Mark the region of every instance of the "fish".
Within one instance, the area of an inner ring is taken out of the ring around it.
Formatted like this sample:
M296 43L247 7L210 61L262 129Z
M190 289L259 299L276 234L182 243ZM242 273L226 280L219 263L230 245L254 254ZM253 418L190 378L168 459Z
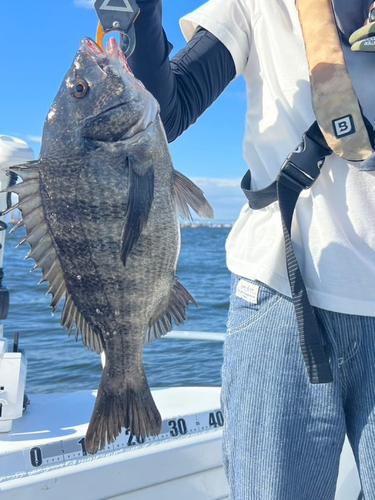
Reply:
M21 210L22 218L16 227L25 226L26 236L19 244L28 243L31 248L26 258L32 258L42 274L40 282L48 281L53 312L64 299L60 322L63 328L81 338L84 345L99 354L104 352L105 362L85 440L86 452L94 454L113 442L125 428L139 439L160 434L162 420L152 396L142 361L143 346L160 338L185 321L189 302L196 306L196 301L175 275L180 246L179 217L191 217L190 207L201 217L213 218L213 211L200 188L174 168L161 118L158 102L133 75L114 37L109 40L106 51L102 51L91 38L83 38L45 119L39 159L8 169L23 180L7 190L18 194L18 202L12 207Z

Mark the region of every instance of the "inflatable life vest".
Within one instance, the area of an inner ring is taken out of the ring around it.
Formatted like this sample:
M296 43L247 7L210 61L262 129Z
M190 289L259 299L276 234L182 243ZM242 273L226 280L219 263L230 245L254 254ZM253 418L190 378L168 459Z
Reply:
M276 180L266 188L256 191L251 190L251 175L249 170L243 178L241 186L253 210L263 208L276 201L279 203L283 229L287 269L296 316L301 348L308 374L311 383L328 383L332 381L332 373L328 358L325 352L314 309L309 302L307 293L293 249L291 237L291 229L293 214L298 198L302 190L310 188L319 175L326 156L334 153L338 156L349 161L365 161L363 169L374 169L366 166L366 160L373 158L374 132L371 125L362 114L344 59L331 0L296 0L305 46L309 69L312 100L316 121L303 136L301 144L287 157ZM375 51L375 37L370 36L375 32L375 21L357 31L351 36L352 50L360 50ZM375 160L367 163L374 166Z

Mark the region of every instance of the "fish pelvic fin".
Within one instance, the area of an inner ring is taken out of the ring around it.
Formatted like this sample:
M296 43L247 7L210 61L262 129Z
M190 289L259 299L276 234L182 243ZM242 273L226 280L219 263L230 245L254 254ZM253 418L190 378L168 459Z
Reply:
M161 315L157 319L148 329L145 336L145 344L151 343L165 335L173 329L172 323L172 319L177 326L182 325L186 319L186 311L190 302L194 304L198 308L198 304L188 291L179 281L178 277L173 278L175 279L168 307L166 311Z
M162 420L154 401L143 369L137 380L114 379L109 376L106 365L102 375L93 412L87 431L85 439L86 452L93 455L115 441L122 431L122 429L126 429L139 441L149 436L155 436L160 433Z
M129 168L129 192L128 203L126 211L126 218L122 241L121 254L121 258L124 265L126 265L126 260L133 247L137 242L144 227L147 222L154 195L154 169L152 165L144 172L137 172L134 167L132 157L128 157L127 161Z
M179 215L183 218L188 219L192 219L192 218L189 206L196 212L199 217L211 219L214 217L213 209L205 197L202 190L188 178L178 171L174 170L174 191L176 204Z

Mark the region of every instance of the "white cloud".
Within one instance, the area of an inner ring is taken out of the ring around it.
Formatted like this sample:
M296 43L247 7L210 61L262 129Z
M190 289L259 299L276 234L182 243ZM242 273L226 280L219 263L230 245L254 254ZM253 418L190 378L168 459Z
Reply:
M229 189L234 188L239 186L240 179L234 178L207 178L195 177L191 179L203 189L206 188L210 189L218 187L224 189Z
M225 94L226 98L232 99L235 100L246 101L247 99L247 94L245 90L244 91L228 90Z
M27 135L25 139L33 142L40 143L42 142L42 138L41 136Z
M207 199L213 208L214 210L214 219L217 221L227 221L234 222L237 218L242 207L246 203L246 199L240 187L241 180L238 178L191 178L203 191ZM196 215L193 215L193 219L196 220Z
M74 0L73 3L74 6L80 8L84 8L89 9L93 8L94 2L94 0Z

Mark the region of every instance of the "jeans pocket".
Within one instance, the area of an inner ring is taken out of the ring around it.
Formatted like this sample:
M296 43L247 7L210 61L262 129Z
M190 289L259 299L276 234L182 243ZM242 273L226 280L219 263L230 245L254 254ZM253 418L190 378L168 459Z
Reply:
M251 324L255 322L263 316L282 298L281 294L259 282L239 277L234 275L232 279L232 284L227 326L227 337L247 329Z

